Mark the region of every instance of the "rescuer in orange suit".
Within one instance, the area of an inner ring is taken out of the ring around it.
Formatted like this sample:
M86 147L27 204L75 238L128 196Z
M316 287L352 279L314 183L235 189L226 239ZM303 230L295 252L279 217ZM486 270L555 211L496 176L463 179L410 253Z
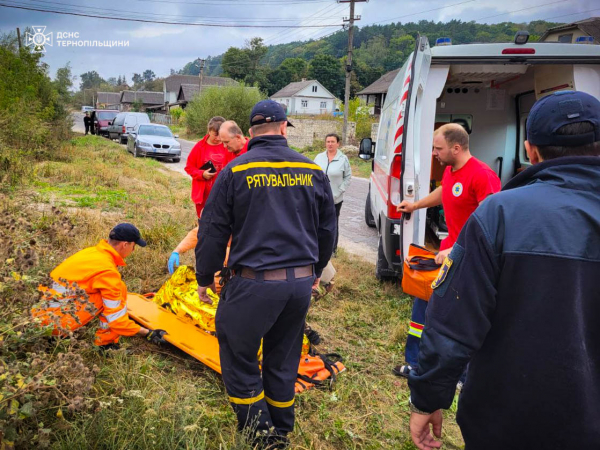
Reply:
M69 257L50 273L52 281L51 286L40 286L46 300L32 309L33 316L41 320L42 325L54 325L54 335L59 335L68 330L73 331L90 323L94 317L99 316L99 327L96 333L95 344L105 349L118 349L120 336L141 336L156 344L164 343L165 330L150 330L137 324L129 318L127 311L127 288L117 268L126 265L124 259L132 253L137 245L145 247L146 243L141 237L139 230L134 225L127 223L120 223L112 229L107 240L102 240L95 246L84 249ZM84 301L76 294L73 283L87 294L88 300Z

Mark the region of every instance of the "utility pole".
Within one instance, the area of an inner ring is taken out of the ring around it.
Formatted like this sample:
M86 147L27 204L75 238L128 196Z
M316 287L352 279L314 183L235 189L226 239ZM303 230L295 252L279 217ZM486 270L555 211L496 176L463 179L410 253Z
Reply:
M205 64L205 60L200 58L198 58L200 66L199 77L199 93L201 90L201 88L203 80L203 72Z
M348 142L347 136L350 93L350 88L352 69L353 36L354 30L354 20L360 20L360 16L354 16L354 11L355 3L367 2L369 0L338 0L339 3L350 3L350 14L348 19L344 18L344 22L349 22L348 29L348 52L345 70L345 85L344 108L344 117L342 135L342 141L345 146Z
M21 30L17 27L16 29L18 41L18 45L19 53L20 53L22 46L20 31Z

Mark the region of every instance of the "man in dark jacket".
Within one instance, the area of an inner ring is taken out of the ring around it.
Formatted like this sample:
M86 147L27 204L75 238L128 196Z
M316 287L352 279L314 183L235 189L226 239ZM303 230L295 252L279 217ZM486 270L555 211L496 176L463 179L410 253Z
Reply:
M457 419L468 450L497 450L542 448L546 450L600 448L600 291L597 284L600 271L600 110L600 101L584 92L561 91L543 98L534 105L528 117L526 151L533 166L516 176L503 190L483 203L468 221L434 283L419 354L419 367L409 374L412 413L410 427L413 440L419 449L439 448L441 444L430 433L441 436L442 416L440 409L450 408L459 378L468 362L467 382L460 396Z
M91 119L88 112L85 112L85 115L83 119L85 130L85 135L87 135L89 133L90 129Z
M300 357L304 324L313 285L317 286L322 272L331 257L336 230L336 220L332 193L326 175L318 165L288 147L286 137L288 123L283 107L274 101L264 100L254 106L251 115L251 137L247 152L227 165L220 174L211 192L200 221L196 251L196 272L200 300L210 303L205 291L213 282L215 272L222 268L228 241L232 238L228 266L236 275L224 286L216 317L216 326L223 380L233 408L237 415L239 430L249 431L260 448L284 448L287 444L287 435L294 427L294 391ZM262 375L257 356L262 341Z

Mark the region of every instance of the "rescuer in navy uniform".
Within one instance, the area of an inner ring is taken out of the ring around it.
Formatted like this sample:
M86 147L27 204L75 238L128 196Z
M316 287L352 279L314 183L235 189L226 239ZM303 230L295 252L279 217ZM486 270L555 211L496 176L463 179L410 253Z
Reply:
M249 431L254 443L270 448L286 448L288 441L286 436L294 427L294 389L300 357L305 318L310 302L312 286L317 286L322 271L331 257L336 231L336 218L332 192L326 175L318 165L288 147L286 136L289 123L282 106L270 99L255 104L250 117L250 140L247 153L237 158L224 168L212 190L199 223L198 242L196 249L196 272L200 300L210 303L205 291L213 283L214 273L222 268L230 235L232 239L228 266L235 274L223 289L216 317L216 326L223 379L241 431ZM263 344L262 377L257 356L262 338Z

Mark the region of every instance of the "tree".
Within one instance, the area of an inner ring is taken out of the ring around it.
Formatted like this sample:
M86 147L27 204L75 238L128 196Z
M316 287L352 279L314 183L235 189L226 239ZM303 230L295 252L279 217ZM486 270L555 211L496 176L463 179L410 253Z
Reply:
M119 75L117 79L117 85L120 86L123 82L121 76Z
M135 99L135 100L131 105L131 111L134 112L139 112L142 110L143 104L142 100L140 99Z
M270 72L267 76L267 85L261 88L266 91L268 96L272 95L289 84L293 79L292 74L288 68L282 64L276 69Z
M147 82L152 81L154 80L156 76L154 72L152 70L148 69L149 70L145 70L142 75L143 80Z
M136 73L134 73L132 77L132 81L134 85L135 86L140 84L143 82L143 78L140 74Z
M55 79L53 83L55 88L59 95L62 101L65 105L70 102L71 98L71 94L70 90L73 85L73 77L71 72L70 61L65 66L57 70Z
M116 86L118 85L117 78L113 77L109 77L106 82L112 86Z
M307 78L308 65L306 61L301 58L287 58L280 64L279 68L287 70L290 75L290 82L302 81L302 78Z
M106 81L95 71L90 71L80 75L81 82L80 83L80 88L81 90L85 89L89 89L98 88L102 82Z
M311 79L315 79L328 89L332 94L339 98L343 96L344 83L344 74L339 60L332 56L328 55L316 55L309 65L308 76Z
M212 86L204 88L201 95L198 95L189 102L185 110L185 124L188 132L202 134L206 133L206 129L208 122L212 117L220 115L229 119L236 121L245 133L248 133L249 123L248 118L253 106L259 101L265 98L257 88L250 88L241 83L239 85L227 86Z
M262 38L258 37L255 37L250 40L246 42L246 46L243 50L247 53L250 60L251 66L251 71L257 71L261 60L266 54L268 49L264 44Z
M251 68L251 61L247 51L234 47L230 47L223 56L222 61L222 66L226 75L236 80L241 81L247 76Z

